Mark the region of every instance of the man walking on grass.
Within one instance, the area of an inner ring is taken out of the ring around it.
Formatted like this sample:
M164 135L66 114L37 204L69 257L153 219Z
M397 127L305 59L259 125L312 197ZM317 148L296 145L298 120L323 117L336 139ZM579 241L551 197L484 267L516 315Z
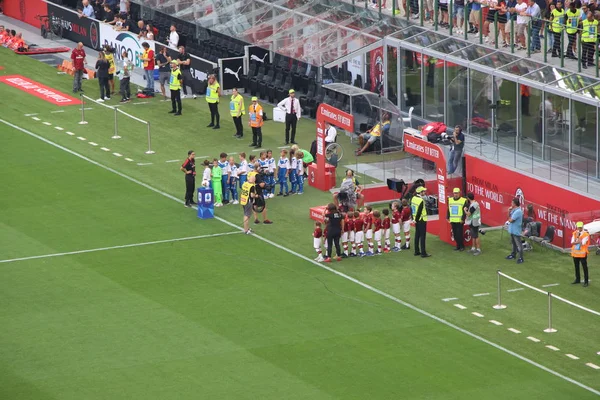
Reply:
M74 70L73 89L73 93L78 93L76 92L82 91L82 83L83 75L85 71L86 55L83 44L82 42L79 42L76 47L72 52L71 57L73 64Z
M131 72L133 69L133 63L128 59L127 55L127 51L123 51L122 56L122 75L119 82L120 93L122 97L121 103L125 103L130 101L130 94L131 96L130 87L130 82Z

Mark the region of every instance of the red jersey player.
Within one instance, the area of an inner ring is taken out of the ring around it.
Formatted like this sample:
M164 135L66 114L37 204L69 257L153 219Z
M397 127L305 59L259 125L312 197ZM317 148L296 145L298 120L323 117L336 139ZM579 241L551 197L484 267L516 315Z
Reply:
M385 241L384 243L384 247L383 252L385 253L389 253L390 251L390 231L391 221L389 216L390 212L390 210L386 208L382 210L383 217L382 222L383 236Z
M316 222L315 224L315 228L313 234L313 244L314 248L317 253L317 257L314 260L320 262L324 260L323 256L322 255L322 245L323 237L324 235L322 230L322 226L320 222Z
M401 214L400 207L400 203L395 200L392 204L392 216L391 221L392 227L392 231L395 237L395 245L391 250L395 252L400 251L401 243L400 228Z
M373 223L373 214L372 207L369 205L365 207L364 218L364 223L365 237L367 241L368 246L368 250L366 254L368 256L373 256L373 231L372 227Z
M410 232L412 216L411 208L410 208L406 199L402 199L402 203L401 218L401 222L405 237L405 244L400 249L410 249Z
M374 255L381 255L382 253L381 238L382 240L382 221L380 217L381 215L379 211L375 210L372 215L373 215L373 232L374 240L377 244L377 249ZM371 241L369 250L372 251L372 243Z
M365 254L363 250L364 234L364 221L361 217L359 212L355 210L354 215L354 232L355 230L354 244L358 249L358 255L362 258Z

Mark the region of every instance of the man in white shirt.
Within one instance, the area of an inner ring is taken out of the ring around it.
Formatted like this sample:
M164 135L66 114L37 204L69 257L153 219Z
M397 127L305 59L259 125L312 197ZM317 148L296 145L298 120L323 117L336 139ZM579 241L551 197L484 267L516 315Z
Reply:
M289 97L285 99L278 103L278 108L285 110L286 114L285 126L285 143L287 146L290 142L290 127L291 129L291 143L296 145L295 138L297 121L301 118L301 109L299 100L295 96L295 90L290 88L289 93Z
M517 17L516 24L517 22L516 31L516 41L520 45L518 49L523 50L527 49L526 42L527 27L531 18L526 12L528 7L524 0L517 0L517 4L514 8Z
M178 32L177 34L175 25L171 25L170 30L170 34L168 40L168 46L173 49L177 50L178 49L179 37Z
M333 143L334 143L337 135L337 131L335 127L334 127L328 122L326 122L325 139L326 145Z

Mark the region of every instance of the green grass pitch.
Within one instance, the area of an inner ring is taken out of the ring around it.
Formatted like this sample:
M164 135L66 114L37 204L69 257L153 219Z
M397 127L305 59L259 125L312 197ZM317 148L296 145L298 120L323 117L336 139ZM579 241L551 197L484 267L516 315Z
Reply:
M91 103L86 125L78 125L78 107L57 107L0 83L0 184L0 399L393 399L595 399L600 391L600 372L585 364L600 365L599 321L594 315L554 302L554 335L542 332L547 325L547 298L504 281L502 291L507 310L495 310L497 269L538 287L559 283L547 289L590 308L599 308L594 256L590 257L592 281L588 289L569 285L573 272L570 258L536 248L520 266L503 259L509 250L506 237L492 231L483 237L483 254L478 258L452 252L451 248L430 235L428 245L433 257L422 261L405 252L333 263L328 270L308 260L314 258L308 207L330 202L330 195L307 187L305 195L269 201L270 226L256 225L257 237L240 234L241 208L231 205L216 210L217 220L200 220L182 205L184 182L178 163L190 148L199 156L215 157L218 153L248 151L248 141L236 141L224 105L222 131L207 130L207 108L203 99L184 100L184 116L176 120L166 113L171 105L152 98L147 104L123 106L124 111L152 122L154 155L145 155L145 130L137 122L120 119L122 139L112 140L112 112ZM71 79L38 62L0 49L0 75L20 74L69 94ZM282 147L282 125L266 124L264 147ZM314 122L301 120L298 137L305 148L314 135ZM97 84L85 81L86 94L97 96ZM343 139L348 154L353 145Z

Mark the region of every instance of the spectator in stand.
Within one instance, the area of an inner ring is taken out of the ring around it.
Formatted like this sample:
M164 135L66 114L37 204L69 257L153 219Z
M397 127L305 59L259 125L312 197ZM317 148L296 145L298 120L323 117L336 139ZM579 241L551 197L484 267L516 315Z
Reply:
M515 42L518 50L526 50L527 37L528 25L531 18L526 13L528 6L524 0L517 0L517 4L514 6L514 10L510 12L517 15L516 20Z
M71 57L73 64L74 70L73 89L73 93L78 93L76 92L82 91L82 83L83 75L85 71L86 55L83 44L82 42L79 42L76 47L72 52Z
M79 18L95 18L95 12L92 6L90 5L88 0L83 0L81 10L79 10Z
M170 26L170 32L167 43L170 48L177 49L179 44L179 36L176 30L176 26L174 24Z
M119 3L119 13L123 15L129 15L130 7L130 1L128 0L120 0Z
M105 4L104 7L104 11L103 22L107 23L108 24L113 25L117 22L117 18L115 16L114 12L110 9L109 5Z
M167 48L162 46L160 51L156 58L156 62L159 67L159 80L161 92L163 96L163 100L166 101L167 99L166 94L165 85L169 83L171 74L171 69L169 65L171 61L170 57L167 56Z
M110 90L108 77L109 63L105 56L101 50L98 55L98 59L95 66L96 71L96 76L98 79L100 90L100 99L96 100L99 102L104 102L105 98L110 101Z
M454 21L456 28L456 34L460 34L464 33L465 13L465 0L454 0L453 14L452 17Z
M109 6L114 13L117 9L117 5L119 2L119 0L104 0L104 4L110 5Z
M468 32L475 34L479 32L480 27L481 5L479 0L469 0L471 7L471 11L469 15L469 21L472 27Z
M154 51L150 49L150 45L146 42L142 42L142 46L144 50L141 60L143 63L144 70L144 74L146 81L146 89L154 92L154 72L155 58Z
M190 55L186 51L184 46L178 46L179 53L177 58L179 62L180 69L183 76L183 84L182 88L183 94L182 98L187 98L187 91L186 86L190 86L193 99L196 99L195 85L195 81L192 76L190 71L191 63L191 59Z
M117 30L124 31L130 31L131 29L132 24L131 20L128 19L126 14L119 14L119 18L121 21L121 27Z
M155 40L154 29L152 25L150 24L149 23L146 27L145 32L145 39L148 40Z
M538 5L535 0L528 0L528 6L523 16L527 16L531 21L531 48L530 50L534 53L538 53L541 51L540 36L540 30L542 25L542 21L540 20L542 11Z
M139 20L137 23L137 27L136 30L138 34L138 39L140 40L144 40L146 36L146 33L145 24L143 20Z

